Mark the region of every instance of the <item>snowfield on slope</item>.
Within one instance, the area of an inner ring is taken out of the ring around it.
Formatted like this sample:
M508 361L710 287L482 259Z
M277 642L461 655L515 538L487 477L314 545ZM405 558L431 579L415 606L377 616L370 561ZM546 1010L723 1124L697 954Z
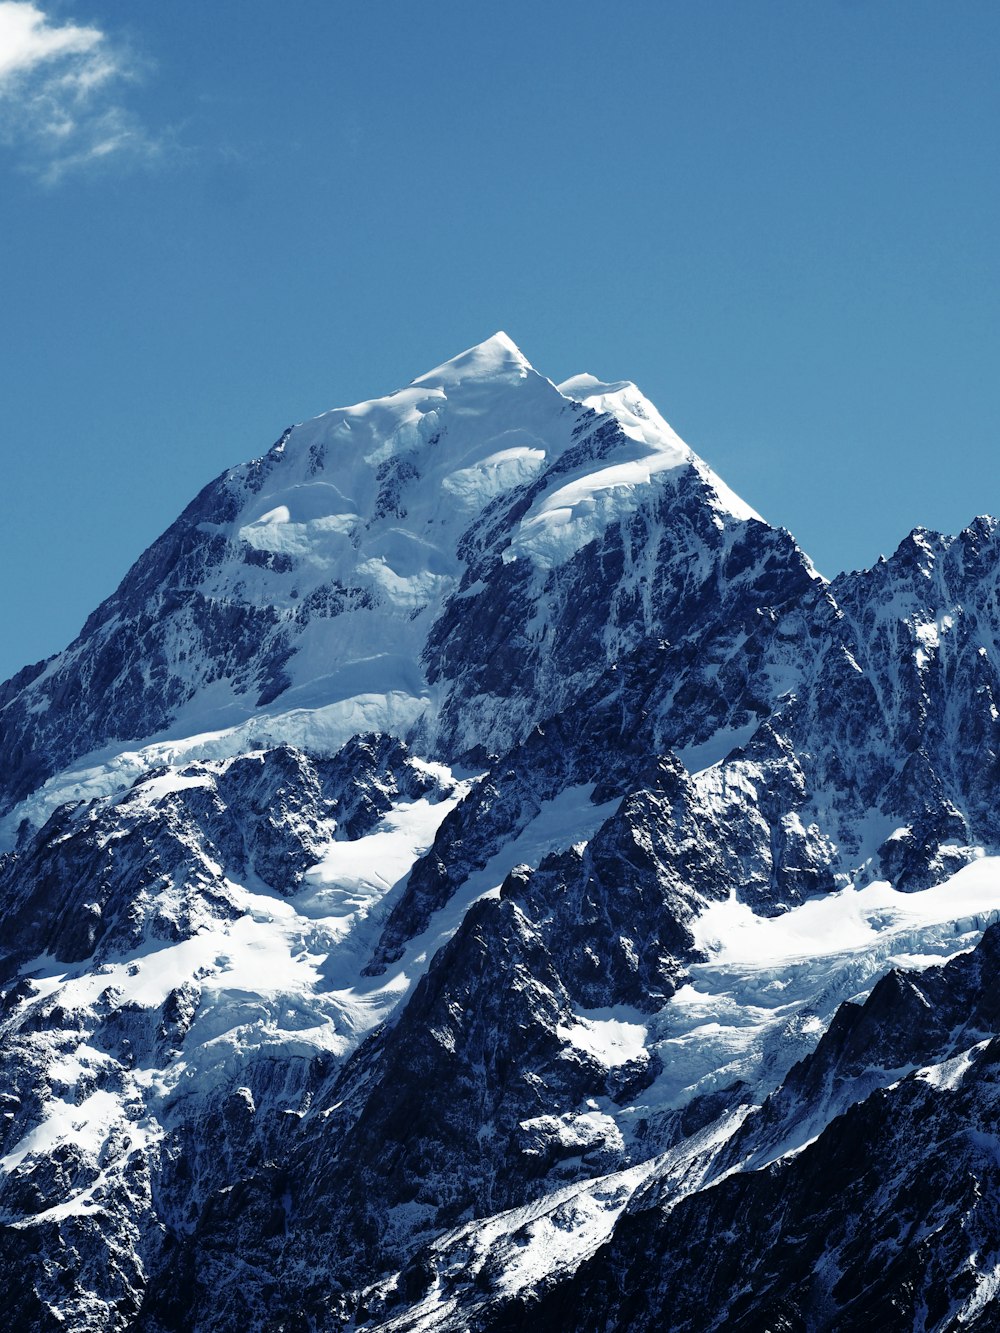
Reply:
M682 1106L694 1097L744 1080L761 1101L794 1063L814 1048L841 1002L863 1000L878 980L893 967L922 968L974 947L986 928L1000 917L1000 858L983 856L932 888L905 894L880 881L810 900L776 917L759 916L735 898L708 905L693 924L696 941L709 960L689 966L690 981L676 993L651 1023L650 1042L665 1063L661 1077L624 1115L631 1122L654 1110Z
M768 527L679 438L633 384L580 375L554 386L500 333L391 394L293 426L266 455L211 482L94 614L81 638L6 694L0 735L9 763L0 846L5 902L0 1210L26 1256L4 1292L48 1282L47 1309L66 1325L92 1300L91 1330L184 1282L184 1247L193 1237L218 1259L194 1326L221 1327L242 1298L270 1302L267 1273L294 1287L310 1264L316 1307L363 1293L394 1329L466 1328L477 1302L523 1295L568 1275L611 1236L629 1205L665 1208L711 1181L799 1153L871 1083L802 1106L737 1160L725 1146L801 1058L813 1051L842 1002L862 1000L891 967L926 968L973 947L1000 909L1000 821L992 782L1000 755L996 524L978 523L954 540L919 532L873 570L827 584L784 530ZM874 1072L952 1094L977 1080L982 1043L973 1050ZM516 868L591 843L614 815L597 848L512 882L510 903L483 906L444 959L441 950ZM450 1024L444 1038L410 997L435 960ZM996 1285L985 1260L976 1301Z
M46 1104L45 1116L0 1162L0 1171L12 1172L35 1153L72 1142L99 1158L113 1126L126 1156L134 1150L133 1140L154 1141L175 1113L180 1095L208 1104L240 1078L248 1060L259 1054L307 1060L322 1051L343 1059L404 1000L475 901L496 892L515 865L536 866L546 854L586 843L618 804L593 805L591 784L567 789L543 804L533 820L480 870L474 871L383 978L362 975L390 904L401 891L412 865L430 846L442 821L469 791L476 779L455 780L443 766L434 766L453 792L443 800L399 801L369 835L350 841L333 840L292 897L227 881L229 897L240 914L233 920L207 920L194 934L173 944L155 943L93 969L88 962L71 968L50 957L32 961L21 974L31 978L33 1003L54 999L67 1013L95 1013L106 994L114 994L116 1007L155 1011L176 988L194 983L201 997L182 1049L162 1065L140 1065L133 1070L121 1097L103 1093L78 1107L55 1098ZM48 1054L48 1079L71 1094L92 1079L109 1057L83 1043L69 1062L58 1045ZM160 800L185 780L169 774L152 780ZM89 1185L75 1200L83 1208L96 1187ZM119 1171L124 1161L120 1151L111 1155L110 1167ZM602 1028L580 1028L586 1040ZM73 1211L68 1200L60 1216Z

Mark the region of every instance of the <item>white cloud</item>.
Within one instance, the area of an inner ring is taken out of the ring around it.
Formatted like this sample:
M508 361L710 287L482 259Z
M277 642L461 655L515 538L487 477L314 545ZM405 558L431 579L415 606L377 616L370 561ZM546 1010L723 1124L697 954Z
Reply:
M146 160L160 152L160 147L121 100L124 86L136 79L136 66L122 47L115 47L98 27L55 23L32 0L0 0L0 142L19 156L25 168L52 184L71 171L110 159Z
M97 29L69 25L53 29L44 15L34 4L11 0L5 0L0 5L0 85L18 74L31 69L40 63L63 55L90 52L103 41L103 34Z

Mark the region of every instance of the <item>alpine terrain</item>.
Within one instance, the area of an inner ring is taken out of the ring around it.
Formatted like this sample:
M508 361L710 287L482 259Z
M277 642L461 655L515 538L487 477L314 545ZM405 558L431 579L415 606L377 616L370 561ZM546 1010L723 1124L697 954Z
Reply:
M874 568L823 579L789 533L750 510L675 434L635 386L582 375L554 386L500 333L391 394L287 429L267 454L212 481L140 559L63 652L0 685L0 1306L3 1329L226 1333L349 1330L988 1330L1000 1326L1000 530L986 517L952 537L918 528Z

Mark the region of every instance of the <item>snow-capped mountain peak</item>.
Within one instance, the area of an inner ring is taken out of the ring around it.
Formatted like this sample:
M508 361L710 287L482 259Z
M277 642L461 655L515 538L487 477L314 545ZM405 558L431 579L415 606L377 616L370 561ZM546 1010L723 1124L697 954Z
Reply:
M488 339L469 348L414 380L413 385L426 385L447 389L469 379L482 380L512 380L525 377L533 368L528 360L510 337L504 331L498 331Z
M540 651L544 616L571 613L576 564L589 544L641 521L647 546L672 523L675 541L699 513L718 530L755 518L681 441L635 385L578 377L558 387L535 370L505 333L498 333L387 396L330 411L288 429L265 457L232 469L211 485L135 566L116 593L94 613L77 642L14 689L5 710L7 744L18 750L31 735L32 765L21 764L6 805L72 761L140 752L151 741L183 740L192 757L211 758L240 751L246 725L276 742L301 738L305 709L334 747L362 728L435 736L451 692L449 655L441 652L454 624L483 624L501 608L511 645L523 635ZM497 748L556 706L561 688L553 675L550 694L538 695L538 679L519 684L512 659L509 681L491 688L481 713L464 709L466 748ZM92 783L75 778L45 795L38 816ZM70 678L101 683L75 691L70 709L49 707ZM561 570L563 613L551 609L551 575ZM148 659L161 664L152 676L138 664ZM623 588L644 576L622 571Z
M560 392L600 413L608 413L616 419L627 436L648 446L656 454L656 463L666 468L689 464L693 466L714 491L719 507L735 518L763 521L758 513L731 489L677 434L664 419L658 410L632 381L603 382L587 372L567 379L558 386Z
M557 386L560 392L569 398L580 402L597 412L608 413L618 420L626 434L655 448L676 450L678 461L691 461L695 456L667 423L656 408L632 381L603 382L589 373L582 373L566 380Z

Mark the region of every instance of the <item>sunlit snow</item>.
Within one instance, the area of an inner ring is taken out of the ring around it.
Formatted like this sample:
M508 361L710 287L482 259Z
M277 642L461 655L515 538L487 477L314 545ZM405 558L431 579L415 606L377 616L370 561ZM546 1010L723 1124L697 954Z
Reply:
M882 881L813 899L775 917L761 917L735 898L709 905L692 925L696 941L709 960L689 966L690 982L680 989L650 1023L650 1044L663 1060L664 1072L624 1115L638 1121L654 1107L681 1106L698 1094L714 1091L741 1080L763 1097L794 1063L813 1048L842 1001L862 999L891 967L920 967L942 962L977 943L984 929L1000 917L1000 858L982 856L939 885L904 895Z

